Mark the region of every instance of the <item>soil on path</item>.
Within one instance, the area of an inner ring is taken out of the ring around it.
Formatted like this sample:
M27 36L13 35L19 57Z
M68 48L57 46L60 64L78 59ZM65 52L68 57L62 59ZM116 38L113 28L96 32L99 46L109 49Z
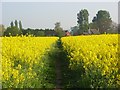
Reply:
M61 65L61 51L60 46L61 48L61 43L62 42L58 41L58 49L56 55L56 61L55 65L56 69L56 89L54 90L62 90L62 78Z

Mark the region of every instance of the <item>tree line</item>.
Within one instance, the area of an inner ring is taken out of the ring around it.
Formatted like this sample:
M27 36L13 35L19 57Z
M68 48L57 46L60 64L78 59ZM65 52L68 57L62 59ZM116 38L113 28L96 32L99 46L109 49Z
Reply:
M54 30L52 29L34 29L30 28L24 29L22 26L22 22L20 21L15 20L13 23L13 20L10 24L10 26L6 28L6 31L5 28L2 32L4 33L1 35L6 36L10 36L23 35L27 35L40 36L54 36L55 34ZM2 27L4 27L3 25Z
M29 36L27 35L38 36L56 36L61 37L65 35L65 30L64 32L63 28L61 28L60 22L56 22L55 24L55 28L53 29L34 29L30 28L24 29L22 26L22 22L20 21L15 20L13 23L13 20L10 24L10 26L5 29L4 26L5 25L0 25L0 36L17 36L24 35Z
M89 30L94 29L96 29L94 30L100 33L98 34L109 33L118 33L118 25L114 22L112 20L110 16L110 13L108 11L104 10L99 10L96 15L97 16L94 16L91 23L89 23L89 11L88 13L87 9L82 9L81 12L80 10L78 14L77 12L77 17L78 21L76 22L79 23L75 26L71 28L71 33L74 35L78 35L82 34L86 32L87 33L89 33Z
M95 16L93 18L91 23L89 23L89 11L88 13L87 9L84 9L80 10L77 14L77 25L73 27L71 27L71 35L80 35L86 33L88 33L89 34L91 29L94 29L100 33L98 34L109 33L118 33L118 28L119 30L120 24L119 26L111 20L110 13L108 11L104 10L99 10ZM4 26L5 25L0 25L0 36L8 36L25 35L42 36L58 36L60 37L65 36L66 30L65 32L61 26L60 22L56 22L55 25L54 29L33 29L29 28L25 29L22 27L22 22L20 21L15 20L13 23L13 20L10 24L10 26L5 29Z

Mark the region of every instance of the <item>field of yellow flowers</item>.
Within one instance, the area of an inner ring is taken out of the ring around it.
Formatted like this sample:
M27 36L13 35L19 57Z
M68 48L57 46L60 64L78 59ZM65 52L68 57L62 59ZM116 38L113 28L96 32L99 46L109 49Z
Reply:
M81 36L77 36L61 37L63 38L59 39L56 37L35 37L27 36L5 37L1 37L0 40L2 42L2 46L0 42L0 84L2 83L2 87L5 88L55 88L56 86L55 81L56 77L55 72L55 60L57 55L56 55L58 51L62 52L59 54L61 58L62 68L61 66L62 72L62 79L63 77L62 83L64 88L96 88L120 88L120 49L118 48L120 44L118 40L118 37L120 37L120 35L116 34L104 34L102 35L95 35Z
M1 55L2 49L2 43L0 43L0 90L2 86L2 53ZM2 39L0 37L0 42L2 42Z
M97 35L79 36L64 37L61 39L62 43L64 52L66 52L67 58L69 64L68 66L69 72L64 73L66 74L70 73L69 74L68 78L71 76L72 80L71 79L66 79L66 81L68 80L66 87L71 87L96 88L116 88L120 87L120 61L119 57L120 53L120 49L118 47L118 38L120 35L110 34L106 34L104 35ZM66 69L65 71L67 71Z
M58 38L56 37L33 37L27 36L29 37L24 36L20 37L19 36L15 37L1 37L2 39L2 52L0 50L0 53L2 53L2 86L4 88L11 88L9 87L16 88L44 88L42 87L53 88L54 86L54 84L49 82L49 79L51 79L49 72L54 74L53 71L49 71L53 69L50 67L49 66L50 63L48 62L53 62L52 60L50 61L49 54L48 56L50 50L52 50L55 45ZM54 77L53 74L52 77Z

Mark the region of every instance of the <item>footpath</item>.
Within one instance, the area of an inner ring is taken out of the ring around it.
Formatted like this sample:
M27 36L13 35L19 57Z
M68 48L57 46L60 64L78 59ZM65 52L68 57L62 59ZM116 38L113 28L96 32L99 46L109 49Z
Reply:
M57 43L58 48L56 54L56 61L55 65L56 69L56 86L55 90L62 90L62 77L61 64L62 63L61 60L62 59L61 54L61 43L60 38Z

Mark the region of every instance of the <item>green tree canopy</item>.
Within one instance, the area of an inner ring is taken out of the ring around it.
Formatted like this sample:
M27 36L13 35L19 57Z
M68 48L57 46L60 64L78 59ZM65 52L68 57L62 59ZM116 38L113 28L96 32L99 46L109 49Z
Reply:
M16 19L15 21L15 27L19 28L18 27L18 23Z
M15 26L13 27L8 27L4 33L5 36L13 36L20 35L22 32Z
M13 21L10 23L11 27L14 27Z
M60 37L64 36L64 34L63 30L60 26L60 22L56 22L55 24L55 28L54 29L56 33L57 36Z
M101 34L102 33L107 32L108 29L109 31L110 27L110 26L112 22L112 20L111 20L109 12L105 10L99 10L95 17L94 17L92 21L94 26L96 27L94 28L98 28Z
M78 35L78 33L79 27L77 26L73 26L75 27L71 27L71 33L70 31L71 35Z
M78 22L77 20L79 27L78 33L80 34L84 32L88 32L89 26L88 18L89 14L87 10L85 9L81 10L77 15Z
M45 36L45 35L44 31L36 31L38 32L34 35L37 36Z
M22 30L22 24L20 20L19 23L19 29Z
M0 24L0 36L4 36L3 35L5 31L4 25Z

